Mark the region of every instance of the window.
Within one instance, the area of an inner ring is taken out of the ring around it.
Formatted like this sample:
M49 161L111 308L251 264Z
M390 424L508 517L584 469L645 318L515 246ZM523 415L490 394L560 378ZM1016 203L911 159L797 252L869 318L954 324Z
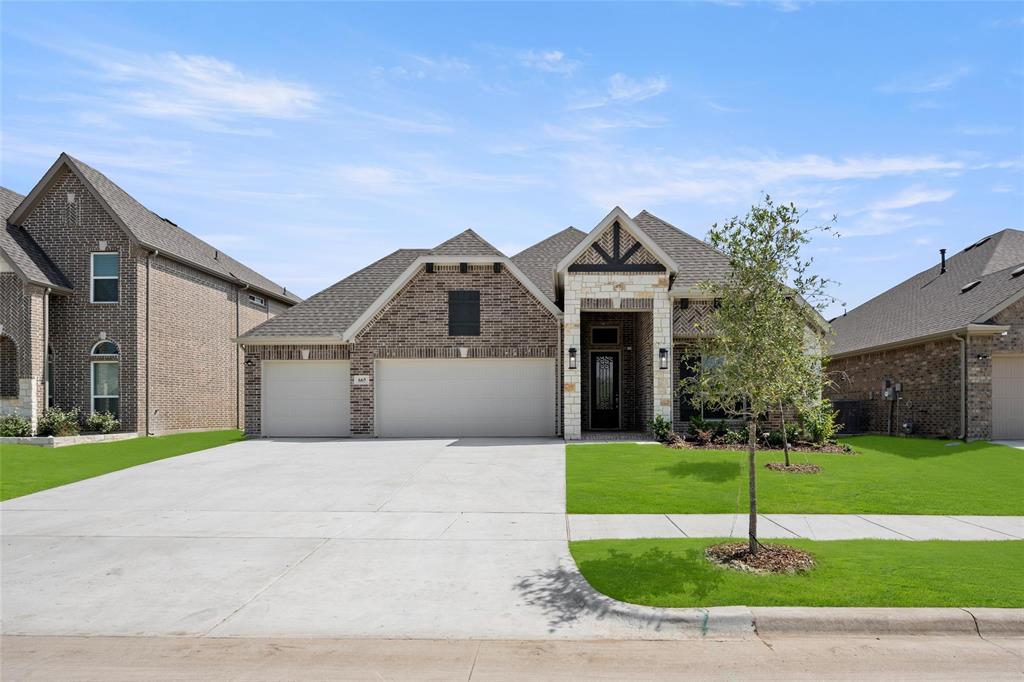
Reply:
M619 331L617 327L594 327L591 331L591 340L594 345L614 345L618 344Z
M249 294L248 298L250 302L258 306L263 307L267 304L264 298L260 296L252 294Z
M109 412L118 417L119 413L119 373L118 348L112 341L100 341L92 348L91 376L92 412Z
M112 303L118 301L119 254L115 252L91 253L91 302L98 303Z
M708 406L695 407L691 401L691 395L680 390L678 412L681 420L687 420L693 416L701 416L705 419L712 420L718 420L732 418L725 410ZM681 361L679 369L679 380L692 377L696 374L691 366L697 363L697 356L687 356ZM721 358L713 357L701 358L700 363L702 367L709 367L721 364Z
M448 330L450 336L480 336L480 291L453 290L448 292Z

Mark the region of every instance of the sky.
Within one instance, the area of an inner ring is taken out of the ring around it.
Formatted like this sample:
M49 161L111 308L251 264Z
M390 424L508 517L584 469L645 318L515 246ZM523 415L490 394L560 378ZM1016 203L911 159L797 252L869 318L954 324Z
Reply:
M842 313L936 262L940 246L952 254L985 235L1024 225L1024 9L1022 3L688 3L670 4L332 3L1 3L0 184L26 195L62 150L99 169L147 206L302 296L308 296L400 247L430 247L469 227L510 255L569 225L588 231L617 204L632 215L645 209L702 239L711 225L747 211L764 193L805 210L804 226L834 221L836 235L820 234L806 248L817 272L836 281L827 317Z

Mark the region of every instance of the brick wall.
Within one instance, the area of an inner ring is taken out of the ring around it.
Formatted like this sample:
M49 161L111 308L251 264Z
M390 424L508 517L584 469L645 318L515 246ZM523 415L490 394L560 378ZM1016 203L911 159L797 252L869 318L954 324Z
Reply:
M830 400L862 400L866 406L866 431L884 433L891 427L892 433L899 433L899 423L912 419L917 434L941 437L957 437L960 429L960 347L958 342L950 338L897 349L876 352L832 360L829 369L837 385L826 392ZM881 396L886 377L902 383L902 399L899 403L899 416L897 421L895 406ZM977 381L977 371L973 381Z
M102 332L120 348L120 416L123 431L140 430L138 373L137 314L137 253L133 248L130 240L72 172L65 169L54 181L36 206L23 221L23 226L68 278L75 290L70 296L50 296L50 338L54 353L54 381L51 389L56 406L64 408L76 407L84 413L91 412L91 350ZM90 280L91 252L118 252L120 266L119 301L115 303L90 303ZM79 223L70 225L65 222L68 192L74 193Z
M313 346L291 345L277 345L275 346L250 346L245 348L244 365L245 433L250 436L257 436L261 434L262 360L302 360L302 350L309 350L309 360L349 360L349 347L345 345L321 345Z
M557 358L559 343L558 319L505 269L496 274L490 265L473 267L466 273L448 270L432 273L420 270L359 335L351 349L351 374L371 376L369 386L353 386L351 390L352 434L371 436L374 432L374 359L382 358L457 358L459 346L468 348L470 357L490 357ZM480 292L481 319L479 336L448 336L448 294L449 290L476 290ZM552 391L559 389L553 379Z
M150 349L150 430L156 432L187 429L232 428L241 426L243 415L237 378L240 372L241 354L233 338L268 319L268 308L248 302L248 292L237 286L177 262L159 256L151 259L150 272L149 327L152 338ZM140 306L141 338L145 338L145 299Z

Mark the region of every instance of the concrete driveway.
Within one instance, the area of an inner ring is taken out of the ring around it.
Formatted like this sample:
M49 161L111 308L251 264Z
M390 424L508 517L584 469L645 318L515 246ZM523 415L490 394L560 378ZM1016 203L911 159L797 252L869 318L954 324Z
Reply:
M13 500L2 505L2 627L5 634L523 638L682 637L659 617L618 614L614 601L596 602L568 556L564 493L564 445L556 440L458 440L412 441L250 441L152 463Z

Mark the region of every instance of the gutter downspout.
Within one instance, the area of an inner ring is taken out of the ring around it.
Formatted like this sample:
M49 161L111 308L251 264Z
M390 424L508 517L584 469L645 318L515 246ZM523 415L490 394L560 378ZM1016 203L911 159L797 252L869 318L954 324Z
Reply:
M145 382L146 386L145 395L145 433L147 437L153 435L150 426L150 397L151 393L150 384L150 356L151 336L150 313L150 279L151 259L159 254L159 250L154 250L147 255L146 266L145 326L146 336L145 365Z
M44 402L43 409L44 413L49 407L49 398L51 389L49 380L50 374L49 331L49 298L52 289L48 287L44 291L43 304L43 356L44 354L43 371Z
M960 345L960 430L959 439L966 440L967 433L966 416L966 398L967 394L966 390L967 374L966 353L967 355L966 339L954 333L952 338L958 341Z
M244 378L244 369L241 364L241 346L237 343L235 344L236 356L236 429L241 430L242 426L242 419L240 414L242 407L242 390ZM249 289L249 284L245 284L236 290L236 331L235 338L241 337L240 326L240 309L241 293ZM269 312L269 299L267 299L267 306Z

